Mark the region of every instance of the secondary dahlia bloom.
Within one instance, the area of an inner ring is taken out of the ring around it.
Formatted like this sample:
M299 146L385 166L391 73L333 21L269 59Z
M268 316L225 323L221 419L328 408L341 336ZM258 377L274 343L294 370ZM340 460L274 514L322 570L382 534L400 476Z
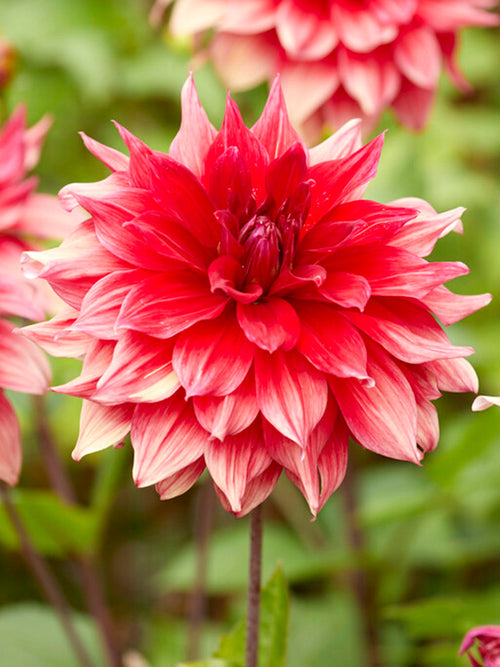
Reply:
M464 638L459 653L461 655L467 652L472 667L500 667L500 626L480 626L470 630ZM476 642L478 652L482 659L480 663L474 656L470 650Z
M50 371L46 358L39 348L29 340L14 333L16 317L39 320L46 315L53 300L47 285L42 282L28 280L21 271L20 260L22 253L36 247L34 240L49 237L60 238L69 228L69 215L60 208L56 197L34 192L38 181L35 177L26 177L27 172L37 163L44 137L51 123L46 117L27 130L25 109L19 106L0 131L0 425L0 479L11 485L17 484L21 466L21 447L18 421L12 406L2 390L7 389L23 392L40 394L46 391L50 378Z
M438 214L426 202L412 198L385 205L361 198L377 168L383 137L361 146L359 121L352 121L325 142L308 151L290 123L277 78L261 117L251 129L246 129L235 103L228 97L223 126L216 132L201 106L191 77L182 88L182 125L167 154L153 150L120 125L116 125L131 157L83 136L86 147L111 169L111 175L100 183L67 185L59 195L68 210L80 204L90 215L57 249L25 256L27 273L45 278L67 304L67 312L24 331L52 354L84 357L81 376L55 390L84 398L80 432L73 458L119 443L130 430L134 455L133 475L138 486L156 485L162 499L182 494L208 468L223 506L240 517L269 496L282 470L302 491L314 516L340 483L346 470L348 437L379 454L418 463L438 442L438 418L431 400L446 391L476 391L476 375L465 358L473 349L452 345L433 315L447 326L486 304L490 296L457 296L442 284L469 271L461 262L426 262L437 239L452 229L459 231L462 208Z
M459 31L468 26L490 26L498 24L498 18L485 10L497 4L492 0L175 0L169 28L173 34L202 34L210 28L214 29L214 34L206 51L226 84L234 90L249 89L265 80L271 81L277 72L281 73L283 89L293 123L304 126L312 136L318 135L325 122L336 127L350 118L364 117L366 131L374 126L383 110L390 106L401 123L415 130L422 129L428 117L443 66L459 89L468 91L468 84L457 67L456 56ZM161 8L170 4L172 0L158 0L153 15L159 16Z

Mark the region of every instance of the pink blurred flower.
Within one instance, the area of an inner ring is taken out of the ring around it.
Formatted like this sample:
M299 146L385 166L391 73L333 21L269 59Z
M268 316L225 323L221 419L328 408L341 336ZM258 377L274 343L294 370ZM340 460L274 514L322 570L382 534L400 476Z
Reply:
M20 259L23 252L35 248L34 240L49 237L60 238L69 227L70 215L62 210L56 198L49 195L34 193L38 182L35 177L26 178L26 174L37 163L44 137L51 123L46 117L30 129L26 128L25 108L19 107L0 130L0 424L0 479L11 485L17 484L21 466L21 448L18 422L14 410L2 390L7 389L23 392L40 394L46 391L51 373L43 352L29 340L13 332L15 325L10 318L25 318L38 320L44 317L53 299L46 284L30 281L21 272Z
M281 72L283 89L292 122L305 127L312 136L317 136L325 123L337 127L350 118L363 117L367 129L373 127L384 109L391 107L401 123L415 130L424 127L430 111L443 66L457 87L467 91L468 85L457 65L456 58L459 31L468 26L492 26L498 24L498 17L485 11L496 4L494 0L319 0L175 0L169 28L173 34L200 34L211 28L216 31L206 51L226 84L234 90L249 89L265 80L271 81L277 72ZM171 0L158 0L155 15L159 14L160 7L170 4Z
M417 463L438 444L438 418L432 402L441 391L477 391L477 378L466 357L474 350L452 345L433 315L447 326L488 303L490 296L458 296L442 284L469 271L461 262L426 262L437 240L451 230L461 231L461 207L438 215L427 202L411 197L385 205L360 198L376 171L382 145L382 136L362 147L359 121L351 121L328 140L309 151L290 124L278 80L274 84L262 115L252 129L245 128L236 104L228 98L223 126L217 133L201 107L191 78L182 89L182 124L168 155L151 149L120 125L116 125L130 153L130 158L83 135L87 148L110 168L112 174L100 183L66 185L59 196L68 209L80 205L91 215L57 249L25 256L28 273L45 278L69 306L65 314L24 331L53 355L84 357L81 376L54 390L85 398L74 459L119 442L130 431L135 454L133 472L137 486L156 484L162 499L179 495L192 486L207 466L224 507L240 516L267 498L283 469L303 493L314 516L341 482L345 472L349 436L378 454Z
M472 667L500 667L500 626L479 626L469 631L465 636L458 654L463 655L466 651ZM478 652L481 657L483 662L481 663L474 657L470 649L476 642Z

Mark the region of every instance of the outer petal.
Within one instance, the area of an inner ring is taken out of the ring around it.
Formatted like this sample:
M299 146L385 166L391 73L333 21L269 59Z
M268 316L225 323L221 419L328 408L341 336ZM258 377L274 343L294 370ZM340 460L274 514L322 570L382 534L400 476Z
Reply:
M202 474L205 468L205 462L204 457L200 457L198 460L156 484L156 488L161 500L170 499L183 494L193 486Z
M411 29L397 39L394 48L394 59L401 72L414 84L420 88L431 89L437 85L442 65L441 48L434 31L426 26Z
M96 388L98 381L109 365L112 358L114 347L114 342L102 341L95 338L89 346L84 360L81 374L76 378L62 385L52 387L52 390L60 393L64 393L88 399L92 398Z
M175 271L160 273L140 283L130 291L124 301L115 326L131 329L160 338L168 338L202 320L211 319L219 315L227 303L227 297L211 293L206 277L186 270Z
M489 304L492 299L492 294L468 295L458 295L453 293L444 286L438 286L421 299L422 303L440 320L443 325L447 326L455 323Z
M327 387L325 377L305 360L301 355L294 351L286 352L278 351L272 354L257 350L255 358L255 371L257 398L262 413L271 424L286 437L291 439L304 448L310 435L325 411L327 398Z
M50 367L44 355L37 346L27 339L13 332L13 326L0 318L0 387L35 394L43 394L47 389L51 374Z
M496 396L491 396L481 395L477 396L472 405L472 411L481 411L486 409L494 405L500 407L500 397Z
M198 460L204 451L209 439L209 434L201 428L194 414L191 402L185 401L181 391L161 403L150 404L138 404L134 413L131 431L131 437L134 454L133 476L137 486L141 487L158 483L183 469Z
M123 333L118 341L113 353L111 362L98 381L96 390L93 395L93 399L99 402L111 404L126 402L157 402L169 397L178 389L180 385L172 366L172 358L173 342L156 339L133 331Z
M80 432L78 440L72 454L74 460L79 461L84 455L98 451L117 444L126 436L130 429L133 406L126 404L114 406L103 406L93 402L83 400L80 421Z
M410 385L404 375L390 357L371 345L368 351L368 373L375 381L375 385L370 387L354 379L339 379L332 376L328 379L342 413L353 436L363 447L388 457L419 463L421 456L416 444L417 430L417 410L415 396Z
M271 464L272 460L263 442L262 428L259 419L253 425L236 435L226 437L222 442L213 440L207 445L205 452L205 461L211 476L218 488L223 492L229 503L232 512L239 513L242 509L242 500L245 495L248 482L262 474Z
M361 119L353 119L346 123L338 130L328 138L321 143L309 150L310 160L310 164L313 165L330 160L345 158L359 150L362 146L361 123Z
M262 503L270 494L274 488L279 478L282 468L275 463L271 463L262 473L250 481L247 485L245 494L241 499L241 510L234 514L239 518L247 514L253 509ZM226 511L232 511L231 504L219 487L215 486L215 489L221 503Z
M257 417L259 410L255 394L255 384L249 373L241 384L231 393L224 396L195 396L193 402L196 416L202 427L210 433L212 437L222 440L228 435L234 435L250 426Z
M234 315L226 315L217 319L199 323L195 326L179 335L174 348L172 360L173 367L187 396L200 396L204 395L221 396L231 393L241 384L250 369L253 357L253 346L246 338L235 320Z
M169 153L172 158L186 166L194 174L200 179L202 178L204 161L210 145L216 136L216 130L210 122L199 100L192 75L190 75L183 86L181 94L182 116L180 129L171 144Z
M10 486L14 486L17 484L21 470L22 458L21 441L19 425L16 415L11 405L1 390L0 393L0 421L1 425L0 432L0 479Z
M23 335L37 343L42 349L51 355L57 357L71 357L82 358L91 340L89 336L82 332L72 330L70 327L74 323L77 312L70 308L68 311L60 313L51 320L28 326L17 331Z
M425 368L431 371L436 376L437 385L440 390L452 392L472 392L477 393L478 389L478 380L476 372L470 363L461 357L456 359L445 359L433 361L424 364Z

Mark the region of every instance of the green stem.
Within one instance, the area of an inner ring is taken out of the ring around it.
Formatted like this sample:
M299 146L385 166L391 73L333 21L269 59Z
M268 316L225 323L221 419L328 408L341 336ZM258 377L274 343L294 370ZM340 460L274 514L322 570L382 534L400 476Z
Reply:
M246 649L246 667L257 667L258 663L259 629L260 603L261 581L262 545L262 506L260 505L250 512L250 545L249 574L247 604Z

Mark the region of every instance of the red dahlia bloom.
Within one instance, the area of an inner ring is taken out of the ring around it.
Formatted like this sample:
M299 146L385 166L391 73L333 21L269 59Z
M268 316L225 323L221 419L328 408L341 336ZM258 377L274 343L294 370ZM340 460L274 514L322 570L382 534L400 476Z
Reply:
M207 51L226 84L234 90L243 90L273 79L277 71L281 72L284 95L294 123L307 126L311 134L318 134L325 122L336 127L352 117L364 117L367 128L374 126L384 108L391 107L401 123L417 131L424 126L430 111L441 71L445 66L457 88L468 90L468 85L456 64L458 31L468 26L489 26L498 24L498 18L485 10L497 4L493 0L252 0L176 0L170 24L173 34L196 34L213 27L215 32ZM171 0L158 0L157 8L169 4Z
M452 345L433 315L448 325L489 302L489 296L456 296L442 284L468 271L462 263L425 261L439 237L460 225L461 208L438 215L425 201L408 199L386 205L360 198L376 171L383 137L361 147L359 121L350 122L327 141L308 151L289 122L278 79L274 83L264 112L253 128L247 129L230 97L220 132L209 123L190 78L182 91L183 122L168 155L151 149L118 124L130 158L85 136L85 146L111 169L111 175L100 183L69 185L60 194L68 209L79 204L91 215L58 249L26 257L31 273L45 278L68 305L67 313L26 331L51 353L84 356L81 377L55 390L85 398L75 458L120 441L130 429L135 456L133 475L138 486L156 484L162 498L174 497L189 488L207 466L224 507L241 516L269 495L282 469L303 492L314 516L340 483L345 472L349 434L366 448L387 456L417 462L438 443L438 419L432 402L442 391L476 391L476 376L464 358L473 349Z
M26 128L25 109L19 107L0 130L0 424L0 479L11 485L17 483L21 465L21 448L18 422L13 408L1 389L40 394L46 391L50 376L49 366L43 354L35 344L13 332L15 326L11 318L27 318L37 320L45 316L51 302L50 291L44 283L33 282L26 279L20 270L20 259L23 252L34 248L33 239L49 237L61 237L68 226L68 214L62 211L55 197L34 192L38 180L34 177L26 178L26 173L37 163L42 143L50 123L46 118L30 129Z
M465 636L459 652L461 654L466 653L471 663L472 667L500 667L500 626L479 626L469 631ZM481 663L475 658L470 650L477 641L477 648L483 662Z

